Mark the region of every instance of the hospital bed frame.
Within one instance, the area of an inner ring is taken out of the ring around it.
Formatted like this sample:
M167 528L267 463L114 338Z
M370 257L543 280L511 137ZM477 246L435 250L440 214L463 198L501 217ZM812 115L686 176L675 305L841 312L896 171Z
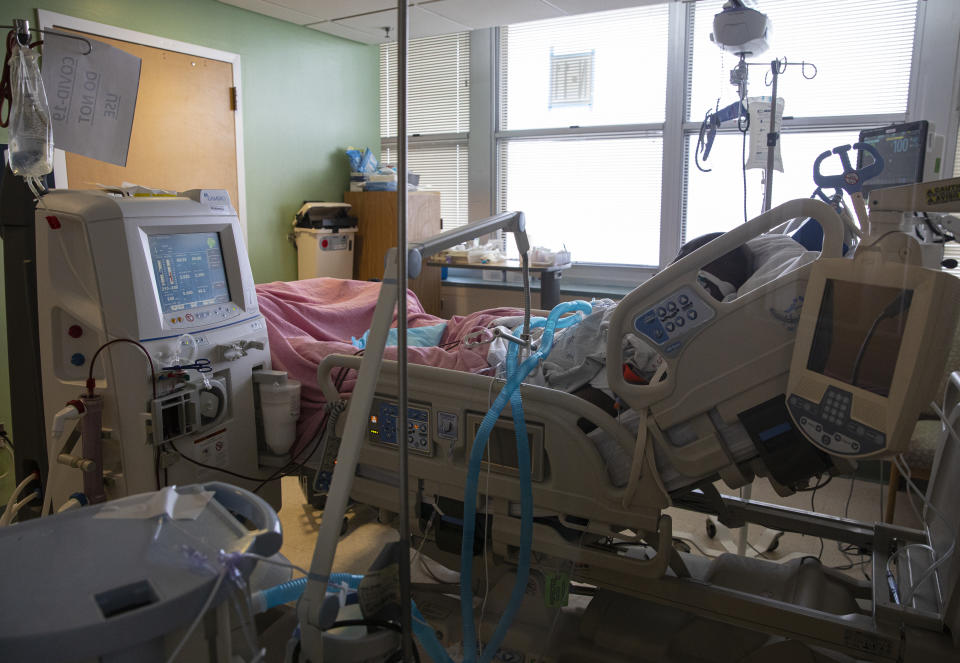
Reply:
M954 563L918 591L911 606L896 606L890 599L885 568L888 550L927 539L923 532L878 523L872 524L720 496L711 484L718 474L733 486L745 484L767 469L759 457L740 463L726 456L723 438L739 412L784 394L795 332L770 305L771 300L786 305L803 293L810 264L742 296L730 305L710 301L721 336L751 323L759 327L745 348L717 347L708 334L688 334L680 352L661 351L667 363L666 378L650 386L627 384L620 374L622 337L633 329L633 320L685 284L695 288L698 269L729 250L791 218L808 215L822 221L825 257L839 255L841 222L827 205L813 201L791 201L724 235L666 269L633 291L619 305L611 323L607 373L612 390L648 419L636 439L611 416L577 396L541 387L522 385L523 405L541 480L534 480L534 575L544 588L550 573L562 567L572 580L598 587L593 603L641 615L653 604L749 631L774 634L866 660L955 660L960 642L960 611L955 591L960 568ZM476 427L502 384L493 378L425 366L409 365L408 405L426 413L427 444L409 456L411 507L406 515L426 554L451 567L459 566L458 504L463 500L466 460ZM853 544L873 555L870 585L802 561L787 565L726 555L712 562L674 550L670 517L662 511L670 505L714 515L730 527L751 523ZM520 538L519 483L508 467L482 469L474 566L475 592L482 593L483 545L493 551L495 583L482 633L489 635L496 622L498 586L510 586ZM379 437L380 421L362 443L350 494L352 500L396 513L398 484L397 445ZM670 453L669 431L676 425L691 422L696 435L684 449L694 460L670 457L688 475L701 479L699 489L670 496L659 478L651 442ZM530 646L546 637L554 610L543 611L542 597L528 597L506 641L508 646ZM627 485L613 486L595 444L578 426L586 421L611 435L632 465ZM321 362L317 376L328 402L340 400L330 376L338 367L361 368L361 358L333 355ZM395 403L397 362L383 361L375 380L374 408ZM955 505L960 481L960 451L951 450L940 459L941 491L952 491ZM593 652L598 661L615 658L596 641ZM456 638L455 619L449 619L447 640ZM942 632L945 622L951 626L955 642ZM499 421L511 432L509 411ZM917 558L904 568L921 567L925 560ZM953 377L954 392L960 389L960 377ZM766 583L782 588L771 593Z

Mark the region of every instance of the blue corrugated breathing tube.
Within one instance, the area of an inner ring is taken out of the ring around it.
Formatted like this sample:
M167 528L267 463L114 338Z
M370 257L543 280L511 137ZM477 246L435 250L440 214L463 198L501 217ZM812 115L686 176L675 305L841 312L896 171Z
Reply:
M521 504L521 534L515 583L508 603L491 638L480 655L480 663L489 663L505 637L508 629L521 605L528 581L532 541L533 507L529 444L519 387L522 382L551 351L555 330L568 327L582 320L583 315L573 315L561 320L560 316L573 312L592 313L591 305L583 301L563 302L553 309L547 318L536 318L531 321L531 328L544 327L539 348L517 366L519 346L512 343L507 352L507 382L483 419L471 448L464 500L460 587L464 656L465 663L472 663L477 660L477 644L473 616L472 562L475 531L478 484L481 464L490 434L507 403L510 402L517 444L518 472L520 480Z

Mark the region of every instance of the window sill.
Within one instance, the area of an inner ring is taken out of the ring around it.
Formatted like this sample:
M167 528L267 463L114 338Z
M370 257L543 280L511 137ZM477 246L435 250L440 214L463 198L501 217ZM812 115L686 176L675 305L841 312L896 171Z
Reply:
M613 285L600 285L562 281L560 289L562 296L577 296L595 298L607 298L618 300L630 292L633 288L627 286ZM523 287L521 283L510 281L493 281L474 276L450 276L440 282L442 286L521 291ZM536 293L539 288L539 280L531 278L531 290Z

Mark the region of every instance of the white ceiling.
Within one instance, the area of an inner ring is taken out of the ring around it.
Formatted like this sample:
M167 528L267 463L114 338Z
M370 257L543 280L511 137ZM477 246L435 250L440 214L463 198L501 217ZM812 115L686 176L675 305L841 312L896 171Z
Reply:
M602 11L662 2L667 0L409 0L409 38L417 38L582 13ZM389 0L219 0L220 2L341 37L365 43L382 43L396 40L397 1Z

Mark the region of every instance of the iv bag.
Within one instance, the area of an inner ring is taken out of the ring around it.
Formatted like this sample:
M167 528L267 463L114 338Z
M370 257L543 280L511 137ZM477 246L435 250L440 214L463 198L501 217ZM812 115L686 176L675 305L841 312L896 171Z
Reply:
M40 177L51 172L53 167L53 135L48 104L38 62L38 54L28 47L17 43L9 61L12 87L9 128L9 143L10 165L14 174L25 177Z

